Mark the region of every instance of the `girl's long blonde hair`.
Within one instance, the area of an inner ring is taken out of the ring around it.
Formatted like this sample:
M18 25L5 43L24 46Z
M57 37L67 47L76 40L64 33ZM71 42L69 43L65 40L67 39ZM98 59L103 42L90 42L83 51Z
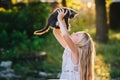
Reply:
M80 69L80 80L94 80L94 52L95 54L94 44L92 39L88 33L84 32L78 32L77 34L81 35L79 36L79 40L80 39L78 44L77 44L79 48L78 47L79 51L79 55Z

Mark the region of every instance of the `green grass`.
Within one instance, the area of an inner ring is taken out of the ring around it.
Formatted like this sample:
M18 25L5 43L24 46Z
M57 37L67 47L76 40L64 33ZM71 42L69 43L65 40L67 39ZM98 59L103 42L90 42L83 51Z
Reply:
M109 65L109 67L108 65L110 75L112 78L117 77L119 77L120 75L120 68L119 70L120 62L120 48L119 50L120 46L120 32L116 31L117 32L110 30L109 33L109 39L108 43L105 44L101 43L96 43L96 51L97 55L101 54L106 64Z

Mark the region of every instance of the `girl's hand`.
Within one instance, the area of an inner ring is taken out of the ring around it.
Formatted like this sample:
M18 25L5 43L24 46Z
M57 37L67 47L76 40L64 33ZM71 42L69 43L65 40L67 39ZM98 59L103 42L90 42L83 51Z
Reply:
M64 13L64 9L59 9L57 10L58 14L58 18L57 16L58 22L63 20L64 17L67 13L67 9Z

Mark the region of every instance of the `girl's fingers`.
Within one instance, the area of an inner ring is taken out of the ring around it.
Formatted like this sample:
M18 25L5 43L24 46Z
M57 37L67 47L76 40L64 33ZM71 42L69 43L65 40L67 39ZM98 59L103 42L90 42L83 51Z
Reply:
M59 13L59 10L56 11Z
M60 9L57 9L58 14L62 14L64 17L67 13L67 10L65 10L65 13L63 8L58 8Z
M60 8L56 11L61 12L65 13L64 12L64 9Z
M62 9L60 7L59 11L62 12Z
M67 13L67 9L64 14L65 16Z
M64 13L64 9L62 9L63 14Z
M57 10L58 14L60 13L60 10Z
M56 12L61 13L61 9L60 8L56 10L58 11Z

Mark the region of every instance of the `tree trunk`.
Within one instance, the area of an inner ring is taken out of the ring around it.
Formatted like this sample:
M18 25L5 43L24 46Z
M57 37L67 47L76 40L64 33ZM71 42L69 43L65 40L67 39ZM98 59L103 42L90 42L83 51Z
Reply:
M96 8L96 40L100 42L107 42L108 40L108 29L107 22L106 11L105 2L106 4L105 0L95 0Z
M65 8L67 5L66 4L66 0L62 0L62 4Z
M115 2L111 3L110 7L109 16L109 27L113 30L120 30L120 2Z

